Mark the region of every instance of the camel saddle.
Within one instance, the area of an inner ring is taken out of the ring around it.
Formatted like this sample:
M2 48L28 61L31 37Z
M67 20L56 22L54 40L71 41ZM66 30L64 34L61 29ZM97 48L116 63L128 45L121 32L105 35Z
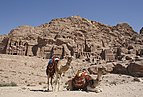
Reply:
M72 85L77 89L85 89L87 87L88 83L88 81L92 79L91 76L86 74L86 76L84 72L80 73L75 74L77 75L72 79Z

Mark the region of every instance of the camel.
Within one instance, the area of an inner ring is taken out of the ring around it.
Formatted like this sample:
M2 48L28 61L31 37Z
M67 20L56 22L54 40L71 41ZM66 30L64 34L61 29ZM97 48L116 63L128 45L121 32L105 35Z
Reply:
M106 71L105 68L101 67L103 68L98 68L98 72L97 77L98 78L94 79L89 75L82 75L82 74L79 70L78 72L73 79L69 80L66 84L67 84L67 90L78 90L89 91L99 93L97 92L101 92L103 91L99 88L98 87L100 84L102 80L102 76L105 71Z
M60 86L61 82L62 75L63 75L63 77L66 72L66 70L67 72L70 67L70 65L72 61L72 57L67 57L67 59L65 59L59 60L58 65L57 63L57 68L55 72L56 72L56 76L55 85L55 90L59 91Z
M57 64L59 60L59 58L53 57L49 62L47 66L46 72L47 76L47 85L48 83L47 91L49 91L49 78L50 80L51 78L50 83L53 91L53 78L55 73L57 69Z

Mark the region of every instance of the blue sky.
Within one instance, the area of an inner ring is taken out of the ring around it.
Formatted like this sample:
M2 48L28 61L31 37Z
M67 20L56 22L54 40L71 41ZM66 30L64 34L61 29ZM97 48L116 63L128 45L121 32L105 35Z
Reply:
M56 18L60 18L67 17L75 15L79 15L90 20L92 20L100 22L104 24L112 26L117 24L119 23L126 22L133 27L133 28L137 33L143 26L143 8L142 3L143 5L143 0L0 0L0 34L5 34L9 33L11 29L15 28L18 26L24 25L37 26L42 24L47 23L52 19Z

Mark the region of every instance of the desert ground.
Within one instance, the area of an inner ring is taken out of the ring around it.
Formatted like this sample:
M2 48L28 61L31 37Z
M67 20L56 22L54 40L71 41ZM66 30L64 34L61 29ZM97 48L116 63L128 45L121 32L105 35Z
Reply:
M72 76L73 77L76 71L77 70L83 67L88 67L88 65L86 64L82 64L81 65L80 60L73 60L71 64L73 67L73 69L70 69L63 78L60 91L56 92L48 92L46 91L47 85L47 79L46 74L45 72L48 60L35 57L20 56L14 55L15 56L10 55L6 55L0 54L0 97L74 97L72 96L81 97L93 97L91 96L98 97L113 97L111 96L118 97L142 97L143 93L143 79L142 77L138 78L133 77L128 75L112 74L109 73L105 75L103 75L103 79L100 85L100 88L102 88L102 92L98 93L93 92L77 91L67 91L65 87L65 82L69 80ZM17 85L13 87L11 86L2 87L6 84L10 84L8 83L13 83ZM90 75L94 78L96 78L96 75Z

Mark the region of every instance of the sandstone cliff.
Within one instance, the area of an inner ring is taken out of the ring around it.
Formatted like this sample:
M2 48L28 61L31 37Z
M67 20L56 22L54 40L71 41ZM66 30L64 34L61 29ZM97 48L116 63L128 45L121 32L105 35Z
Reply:
M26 42L29 45L33 45L31 46L37 47L37 52L39 47L42 52L41 48L45 46L50 48L51 49L54 45L58 46L62 46L69 50L65 50L70 52L71 54L81 47L81 49L85 50L85 46L87 49L88 47L91 49L86 51L96 52L97 49L111 48L118 47L122 47L127 48L131 45L136 49L140 49L142 44L143 44L143 39L140 34L134 31L130 25L126 23L117 24L116 26L110 26L94 21L89 20L85 18L83 18L79 16L72 16L70 17L54 19L49 22L36 27L29 26L25 25L26 26L20 26L11 30L7 36L3 37L1 37L0 42L2 49L1 47L1 52L6 53L6 47L9 40L13 41L17 41L17 40ZM38 53L34 54L37 55L37 54Z

